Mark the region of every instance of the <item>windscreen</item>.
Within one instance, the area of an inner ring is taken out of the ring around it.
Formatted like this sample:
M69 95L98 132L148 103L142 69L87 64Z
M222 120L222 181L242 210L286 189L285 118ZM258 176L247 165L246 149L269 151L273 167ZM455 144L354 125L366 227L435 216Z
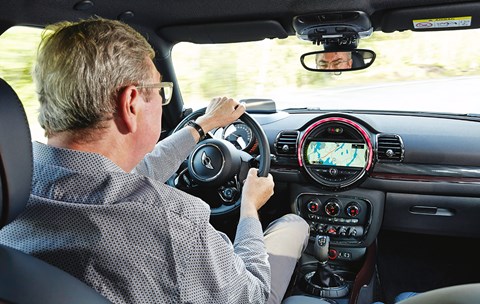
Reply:
M254 42L223 44L204 44L178 43L173 50L174 65L185 105L194 109L206 106L213 97L228 96L238 99L271 99L275 101L277 109L298 108L319 108L325 110L371 110L458 113L463 114L480 113L480 103L472 100L472 96L480 96L480 48L479 29L450 31L385 33L375 32L371 37L360 40L358 48L373 50L377 55L375 62L365 70L338 73L330 72L313 72L305 70L300 63L300 56L305 53L324 49L292 36L286 39L270 39Z

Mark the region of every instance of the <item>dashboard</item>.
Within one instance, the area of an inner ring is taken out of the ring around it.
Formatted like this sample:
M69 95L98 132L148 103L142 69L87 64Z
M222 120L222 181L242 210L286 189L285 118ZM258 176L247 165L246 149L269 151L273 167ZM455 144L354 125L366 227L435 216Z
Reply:
M354 260L363 255L362 250L374 242L380 229L451 236L480 237L480 127L480 122L469 118L412 113L352 112L300 111L251 114L261 125L269 140L272 156L271 172L280 191L278 204L287 199L292 209L309 223L312 238L318 234L329 234L338 259Z

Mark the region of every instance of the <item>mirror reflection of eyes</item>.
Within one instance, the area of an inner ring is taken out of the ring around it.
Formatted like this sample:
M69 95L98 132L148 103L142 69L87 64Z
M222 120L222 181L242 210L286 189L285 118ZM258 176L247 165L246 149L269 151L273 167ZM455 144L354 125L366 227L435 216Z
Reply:
M375 59L375 54L372 50L359 49L351 51L320 51L307 53L301 56L301 60L302 64L307 70L323 72L340 71L358 70L363 69L371 65Z
M336 60L331 62L325 61L321 60L323 61L317 62L317 67L322 69L326 69L330 67L331 67L334 69L339 69L341 64L345 64L349 63L349 60Z

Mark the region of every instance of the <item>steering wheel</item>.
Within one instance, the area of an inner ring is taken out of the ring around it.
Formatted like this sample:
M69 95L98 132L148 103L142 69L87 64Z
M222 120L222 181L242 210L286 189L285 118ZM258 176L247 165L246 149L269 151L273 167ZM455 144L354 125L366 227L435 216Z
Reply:
M237 149L233 144L226 140L213 138L209 133L206 138L198 143L174 176L169 179L168 184L202 199L210 205L212 217L229 214L238 209L241 203L241 190L249 169L258 165L258 176L267 177L270 169L270 150L267 138L261 126L248 114L244 113L240 118L252 131L258 142L259 155L255 157L243 151ZM180 130L189 122L205 114L206 108L202 108L186 116L176 127L173 132Z

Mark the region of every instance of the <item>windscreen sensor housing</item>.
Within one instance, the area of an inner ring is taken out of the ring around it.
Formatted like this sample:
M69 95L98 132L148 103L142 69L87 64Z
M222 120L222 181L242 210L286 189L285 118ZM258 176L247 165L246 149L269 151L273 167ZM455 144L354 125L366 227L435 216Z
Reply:
M318 45L322 44L325 50L352 50L357 47L359 39L369 37L373 32L373 28L367 14L360 11L351 11L347 12L338 12L311 14L293 17L293 26L299 39L310 41Z

